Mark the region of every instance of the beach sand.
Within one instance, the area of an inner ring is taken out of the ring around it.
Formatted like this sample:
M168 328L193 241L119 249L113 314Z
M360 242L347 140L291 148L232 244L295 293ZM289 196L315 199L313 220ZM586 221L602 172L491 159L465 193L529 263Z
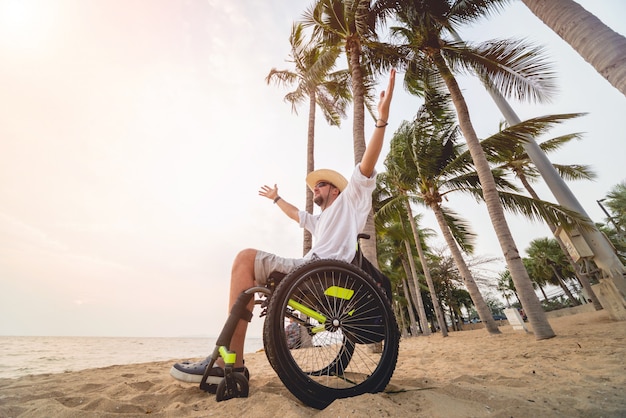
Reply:
M217 403L214 396L201 391L196 385L179 382L169 376L169 369L174 361L114 366L68 373L40 375L0 380L0 417L108 417L131 416L178 417L384 417L626 417L626 322L611 321L605 311L599 311L556 318L549 320L558 337L538 341L531 335L503 324L501 335L491 336L484 330L452 332L445 339L438 334L426 337L405 338L401 342L398 365L386 392L335 401L322 412L305 406L287 390L269 365L263 352L246 355L246 363L251 372L250 396Z

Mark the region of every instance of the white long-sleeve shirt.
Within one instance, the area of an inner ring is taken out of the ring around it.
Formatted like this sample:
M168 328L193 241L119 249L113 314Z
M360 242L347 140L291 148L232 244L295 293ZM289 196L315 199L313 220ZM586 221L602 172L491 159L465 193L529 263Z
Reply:
M372 200L371 196L376 184L376 171L368 178L360 172L359 164L354 170L351 178L343 192L339 194L333 203L319 214L313 215L305 211L299 211L300 226L310 231L313 236L314 242L312 248L303 258L310 259L316 256L323 259L334 259L351 262L355 256L357 236L363 229L372 205Z

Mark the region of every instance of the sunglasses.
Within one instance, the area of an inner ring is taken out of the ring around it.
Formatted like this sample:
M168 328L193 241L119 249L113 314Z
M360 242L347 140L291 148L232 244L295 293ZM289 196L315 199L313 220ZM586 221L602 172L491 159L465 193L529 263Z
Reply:
M333 187L335 186L332 183L324 181L320 181L314 186L318 189L326 186L329 185Z

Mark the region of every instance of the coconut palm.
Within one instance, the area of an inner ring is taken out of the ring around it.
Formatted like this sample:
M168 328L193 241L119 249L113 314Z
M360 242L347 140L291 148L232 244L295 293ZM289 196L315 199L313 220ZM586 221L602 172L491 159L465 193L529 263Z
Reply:
M511 127L506 127L489 138L482 141L483 146L493 147L493 152L487 155L489 161L504 170L508 170L514 174L533 197L538 198L531 184L541 177L539 172L532 162L523 146L527 135L537 137L560 123L584 115L580 113L549 115L526 120ZM569 165L553 164L560 176L569 180L593 180L596 176L595 172L587 165L573 164ZM572 140L581 138L581 133L572 133L549 139L540 143L539 146L543 152L548 153L558 150ZM499 141L504 140L510 141L517 138L519 142L513 147L498 147Z
M598 201L607 216L607 222L613 226L615 231L610 234L615 236L615 240L616 248L621 248L622 254L626 245L626 181L623 181L616 185L610 190L605 199ZM604 209L604 205L608 208L608 212Z
M566 295L574 305L581 305L580 301L573 296L565 281L565 276L571 276L572 274L570 267L561 249L556 240L549 238L539 238L532 241L526 251L531 262L532 268L532 273L534 277L544 282L560 286Z
M308 112L307 160L306 175L314 170L314 152L315 122L316 108L320 108L327 122L332 126L340 126L341 121L346 115L346 108L351 98L350 92L347 86L347 80L350 74L345 70L333 71L340 49L329 46L323 46L306 40L302 24L293 24L289 40L291 49L289 61L294 64L295 70L278 70L273 68L265 79L268 84L272 82L281 85L295 85L295 89L287 94L284 99L292 105L292 111L297 114L297 106L308 100L309 105ZM303 255L310 250L312 243L311 232L304 230ZM313 213L313 194L307 186L305 208L309 213Z
M396 17L400 24L391 31L403 41L402 51L407 63L407 78L417 84L427 79L430 85L433 78L444 84L450 94L457 113L460 127L475 165L489 215L524 309L532 324L536 339L550 338L556 336L534 291L505 218L494 178L471 121L468 108L455 76L459 71L470 70L481 78L490 80L496 89L508 97L513 96L522 99L540 100L548 98L553 87L551 75L538 49L516 40L495 40L475 46L450 40L445 37L459 25L473 23L502 7L508 1L502 0L485 0L478 2L443 0L406 0L393 2L396 8Z
M388 212L398 211L404 214L403 219L408 219L410 224L411 230L422 268L430 294L439 328L442 330L442 335L447 336L446 325L445 321L434 285L425 254L422 247L423 241L421 237L414 218L409 200L409 183L406 183L405 171L392 167L386 162L387 171L379 175L378 180L378 185L382 191L381 196L384 200L381 201L382 205L381 210L377 211L376 217L387 216ZM411 253L408 241L404 241L407 248L407 253Z
M406 277L406 271L402 271L404 265L397 262L402 259L400 247L387 243L380 245L382 241L388 241L388 237L381 235L377 241L377 250L380 270L392 281L393 302L394 312L400 323L403 336L406 336L407 327L410 331L411 335L416 335L418 328L413 309L413 304L410 296L407 290ZM409 321L408 326L405 322L405 309L409 315Z
M544 299L543 300L547 303L549 299L544 289L548 283L545 277L540 274L536 274L537 267L535 265L538 260L532 259L533 258L524 257L523 260L526 270L527 270L535 288L538 288L542 294Z
M472 178L477 182L477 178L469 174L473 168L467 163L464 168L449 163L459 154L454 143L459 131L452 123L445 124L429 123L428 112L419 112L423 117L419 117L412 123L403 123L392 139L390 152L385 162L387 169L385 176L395 178L397 189L406 196L413 192L416 196L415 201L433 210L445 239L481 319L485 324L488 332L498 334L499 330L460 252L459 244L467 250L471 250L470 234L465 224L451 211L447 210L441 206L442 197L440 193L441 181L450 180L451 187L456 190L462 189L462 185L468 181L461 177ZM429 281L429 290L436 295L434 287ZM410 209L409 200L403 197L404 204ZM447 168L451 170L442 175L442 171Z
M413 215L406 212L406 207L398 200L391 204L387 204L383 201L392 194L393 186L387 182L391 179L383 173L377 179L377 187L374 193L374 203L376 214L375 218L378 231L384 236L394 237L393 241L385 241L391 243L397 247L402 264L407 276L412 278L412 285L406 286L407 292L412 293L422 331L426 335L430 335L430 329L421 292L421 288L413 254L412 248L419 246L418 251L423 273L429 270L424 254L423 242L406 226L405 222L408 217ZM418 220L412 219L411 228L417 229ZM445 335L445 323L442 319L439 324ZM388 205L387 209L382 212L378 209L383 205ZM432 306L438 306L436 297ZM428 235L429 231L422 231ZM399 248L404 247L404 252ZM412 243L411 238L416 239Z
M409 316L410 323L409 325L412 336L416 336L420 328L416 322L413 306L415 306L420 318L423 322L421 329L428 329L421 292L412 294L406 278L410 276L413 280L417 280L417 276L412 274L415 269L409 266L405 243L406 241L406 232L399 219L385 221L384 226L379 229L377 240L377 251L380 268L390 277L399 276L397 287L401 290L402 294L403 305L406 305ZM395 272L402 268L402 272L395 274ZM379 219L380 224L384 222Z
M376 55L375 50L382 49L382 44L378 42L376 30L378 25L382 23L389 13L388 9L379 5L380 1L362 0L318 0L303 13L303 25L312 27L314 35L326 45L340 47L346 56L349 68L353 100L353 136L354 158L355 163L360 162L365 150L365 136L364 129L366 105L372 102L372 89L374 85L372 74L372 60ZM376 264L376 248L374 240L368 240L363 243L362 249L365 257ZM371 236L375 236L374 218L370 217L363 231ZM393 62L377 60L379 67L388 68Z
M519 303L519 298L517 298L517 294L510 275L509 270L504 270L506 271L500 273L498 277L497 286L497 290L502 293L502 295L505 299L509 308L512 306L510 301L512 296L515 296Z
M447 306L449 311L449 315L452 320L452 325L454 330L461 330L463 321L462 308L469 312L474 306L470 293L458 284L463 283L463 279L460 275L453 258L449 255L437 254L439 255L431 257L435 260L432 264L431 272L443 304Z
M595 68L597 72L601 75L626 96L626 38L608 27L594 15L572 0L521 0L530 10L534 14L574 49L581 57Z
M481 143L485 146L489 141L495 152L488 155L488 160L501 169L511 171L515 177L519 179L523 186L533 198L539 200L538 195L531 184L540 177L540 173L526 151L525 143L531 139L523 139L532 137L536 138L542 133L556 124L581 115L582 114L562 114L545 116L524 121L502 131L502 136L520 136L520 141L516 147L497 147L501 137L498 133ZM578 264L574 261L557 233L557 225L547 220L547 224L581 284L593 302L595 309L599 311L602 307L591 286L589 279ZM554 168L563 179L576 180L582 179L591 180L595 178L595 174L591 168L585 165L569 165L553 164ZM547 140L537 144L543 153L548 153L559 149L573 139L581 138L579 133L571 133Z
M414 202L422 205L432 210L465 284L476 306L477 311L489 332L499 333L497 325L492 318L491 311L483 299L475 280L461 252L472 253L471 240L472 236L466 223L442 203L449 194L463 192L471 195L477 199L482 199L482 191L469 154L462 144L457 146L459 131L451 112L445 111L448 100L444 97L433 97L421 108L415 120L411 123L404 123L396 133L391 142L391 150L386 160L387 172L385 176L393 175L400 191L406 195L410 192L415 197ZM524 214L530 218L541 217L553 222L558 219L567 221L569 216L576 216L556 205L511 193L518 190L502 177L503 172L497 168L493 170L502 202L507 209ZM529 123L530 127L522 129L524 125L482 141L487 154L492 158L496 150L514 149L518 146L517 137L523 132L529 131L535 124Z
M364 123L365 119L365 106L368 95L367 86L371 86L370 71L364 65L364 50L371 49L374 45L378 45L378 38L376 32L377 25L386 17L385 11L369 0L319 0L306 10L303 16L303 24L313 27L313 32L324 44L339 47L345 52L351 77L351 83L353 98L353 134L354 156L355 163L360 162L365 149Z

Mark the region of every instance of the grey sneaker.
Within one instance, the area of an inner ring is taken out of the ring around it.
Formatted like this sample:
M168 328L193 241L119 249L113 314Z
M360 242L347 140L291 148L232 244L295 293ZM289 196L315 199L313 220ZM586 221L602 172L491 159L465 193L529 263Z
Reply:
M202 361L191 363L189 362L175 363L170 370L170 375L176 379L184 382L193 383L200 383L207 367L210 361L210 357L208 357ZM215 389L223 379L224 375L224 369L218 366L214 366L209 373L206 384L215 385ZM240 368L233 368L235 372L243 373L247 380L249 380L249 371L245 366Z

